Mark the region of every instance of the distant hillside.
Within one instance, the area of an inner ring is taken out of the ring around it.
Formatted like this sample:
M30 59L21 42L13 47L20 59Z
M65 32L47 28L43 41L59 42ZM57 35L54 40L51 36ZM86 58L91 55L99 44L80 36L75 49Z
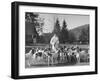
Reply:
M69 29L70 33L74 33L74 34L76 37L78 39L81 33L82 29L86 29L87 30L89 26L89 24L85 24L85 25L80 26L70 30Z

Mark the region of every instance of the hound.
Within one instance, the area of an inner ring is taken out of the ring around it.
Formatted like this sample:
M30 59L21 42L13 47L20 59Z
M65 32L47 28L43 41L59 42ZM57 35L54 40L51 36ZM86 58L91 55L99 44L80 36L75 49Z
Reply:
M32 56L33 52L32 54L32 49L27 53L25 55L25 62L26 64L25 65L29 67L31 66Z

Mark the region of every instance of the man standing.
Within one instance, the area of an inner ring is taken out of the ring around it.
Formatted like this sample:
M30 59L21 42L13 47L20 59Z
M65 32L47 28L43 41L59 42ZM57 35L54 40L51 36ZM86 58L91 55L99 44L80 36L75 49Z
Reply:
M59 44L59 39L55 33L54 36L51 38L50 43L53 51L56 52Z

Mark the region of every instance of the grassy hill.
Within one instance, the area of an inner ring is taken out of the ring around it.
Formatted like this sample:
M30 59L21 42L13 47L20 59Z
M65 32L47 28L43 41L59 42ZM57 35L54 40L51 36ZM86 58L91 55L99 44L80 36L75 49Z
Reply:
M89 26L89 24L85 24L85 25L80 26L70 30L69 29L70 33L73 33L77 39L78 39L80 35L82 30L85 29L87 30Z

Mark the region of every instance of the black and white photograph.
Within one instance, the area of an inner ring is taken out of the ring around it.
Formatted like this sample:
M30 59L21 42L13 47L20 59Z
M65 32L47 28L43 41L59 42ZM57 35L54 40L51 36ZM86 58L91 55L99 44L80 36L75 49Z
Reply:
M29 68L44 67L50 67L67 66L87 66L90 64L90 60L89 45L89 37L90 19L89 15L73 14L69 14L51 13L25 12L25 68Z
M97 74L97 7L91 6L68 5L39 3L15 2L13 2L12 5L12 58L12 72L11 70L12 78L16 79L25 78L37 78L46 77L65 76L79 75L92 74Z

